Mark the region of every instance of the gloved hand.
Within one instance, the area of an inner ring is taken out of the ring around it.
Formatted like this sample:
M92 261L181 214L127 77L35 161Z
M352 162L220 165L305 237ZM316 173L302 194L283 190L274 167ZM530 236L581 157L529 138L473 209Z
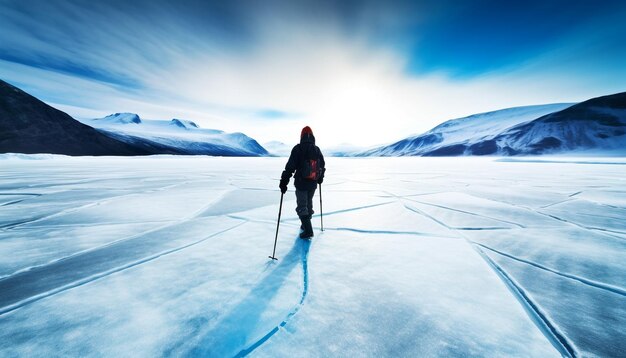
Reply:
M317 182L318 184L322 184L324 179L324 175L326 170L325 168L322 168L321 174L318 179Z
M289 180L281 179L280 182L279 187L281 191L282 194L286 193L287 189L287 187Z

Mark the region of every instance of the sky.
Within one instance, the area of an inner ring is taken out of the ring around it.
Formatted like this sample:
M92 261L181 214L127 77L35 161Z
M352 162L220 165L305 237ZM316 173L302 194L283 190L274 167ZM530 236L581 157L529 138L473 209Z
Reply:
M626 91L626 1L535 1L463 0L415 1L200 1L120 0L98 1L76 0L0 0L0 78L22 89L77 118L96 118L118 112L135 112L145 119L190 119L202 127L245 133L263 143L275 140L294 145L303 126L311 126L321 147L331 147L347 143L365 147L388 143L426 131L448 119L515 106L582 101L593 97Z

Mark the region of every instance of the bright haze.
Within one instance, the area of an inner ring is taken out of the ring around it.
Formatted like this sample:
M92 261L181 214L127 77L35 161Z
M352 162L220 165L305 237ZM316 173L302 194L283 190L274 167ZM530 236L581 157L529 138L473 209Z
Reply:
M181 118L196 121L201 127L244 132L262 143L277 140L290 144L295 143L304 124L312 127L321 147L348 143L365 146L391 142L427 130L447 119L514 106L577 101L626 90L626 2L622 1L336 1L169 1L147 0L74 1L0 0L0 77L77 118L96 118L115 112L134 112L147 119Z

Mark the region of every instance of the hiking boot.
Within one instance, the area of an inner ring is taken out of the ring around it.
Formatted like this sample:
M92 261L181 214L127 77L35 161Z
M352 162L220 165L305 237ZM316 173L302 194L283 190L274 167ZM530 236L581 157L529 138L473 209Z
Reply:
M302 224L302 228L303 232L298 236L301 238L306 239L310 238L314 236L313 230L310 218L309 216L300 216L300 219Z
M305 229L303 224L301 224L300 229L302 231L306 230ZM308 215L309 222L312 218L312 215Z

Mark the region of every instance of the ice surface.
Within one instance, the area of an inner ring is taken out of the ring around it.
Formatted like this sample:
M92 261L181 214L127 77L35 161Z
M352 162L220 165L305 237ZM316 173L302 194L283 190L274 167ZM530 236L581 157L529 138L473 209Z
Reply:
M524 356L543 357L565 355L625 356L626 344L626 159L591 159L499 161L487 158L409 158L327 159L327 176L323 186L324 232L320 231L319 190L314 199L316 236L310 242L299 239L293 187L285 194L276 255L280 260L271 261L280 194L276 186L285 158L227 158L158 156L140 158L36 157L4 155L0 181L0 356L372 356Z

